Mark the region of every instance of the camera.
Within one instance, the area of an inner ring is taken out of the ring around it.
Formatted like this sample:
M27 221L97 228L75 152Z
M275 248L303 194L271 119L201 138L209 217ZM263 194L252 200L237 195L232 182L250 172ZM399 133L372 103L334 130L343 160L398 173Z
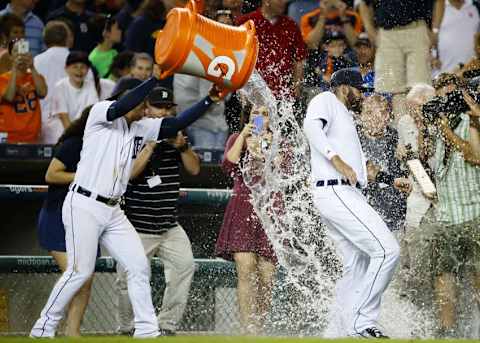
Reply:
M423 116L427 124L435 124L442 114L448 119L450 129L451 128L455 128L461 121L460 115L470 110L469 105L465 102L462 90L454 90L454 91L447 93L446 96L436 96L422 106L422 110ZM480 96L473 90L467 87L466 90L469 95L478 103L480 102Z

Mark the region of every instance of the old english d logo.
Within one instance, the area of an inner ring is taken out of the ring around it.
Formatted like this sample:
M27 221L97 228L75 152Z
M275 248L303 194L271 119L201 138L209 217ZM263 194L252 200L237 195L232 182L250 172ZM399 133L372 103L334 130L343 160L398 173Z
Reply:
M177 73L182 73L202 77L232 90L241 88L248 80L255 65L258 52L258 41L256 37L254 23L250 21L239 27L235 27L219 23L197 14L194 0L185 8L174 8L167 14L167 22L163 30L158 34L155 49L155 57L156 61L164 72L163 77Z

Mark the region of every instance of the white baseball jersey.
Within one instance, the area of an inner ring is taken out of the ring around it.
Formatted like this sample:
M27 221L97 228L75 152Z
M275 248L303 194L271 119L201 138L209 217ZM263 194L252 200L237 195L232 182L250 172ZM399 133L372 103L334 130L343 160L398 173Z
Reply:
M128 290L135 317L135 337L158 337L158 324L151 298L150 277L150 268L140 238L118 204L111 206L96 200L96 196L89 197L70 190L63 204L62 217L65 229L65 237L68 265L66 270L55 285L45 306L31 331L31 337L54 337L59 323L63 316L66 307L81 287L94 271L98 244L103 245L124 270L128 271ZM131 123L130 128L124 116L111 122L107 120L106 113L112 101L103 101L93 106L86 124L80 161L73 182L97 195L114 198L120 197L126 189L131 172L132 163L145 141L157 139L162 119L145 119Z
M347 185L315 186L313 188L313 201L328 229L328 233L336 244L339 253L343 259L343 275L336 288L338 309L341 319L341 326L347 335L362 335L364 330L377 326L380 312L381 297L391 280L399 257L399 247L393 235L381 218L367 202L365 198L357 188ZM353 168L361 185L366 185L366 163L352 115L333 93L325 92L312 99L308 106L304 129L310 144L312 172L314 181L344 178L334 168L329 159L338 154L349 165Z
M130 128L124 116L109 122L106 117L107 111L113 101L102 101L93 106L87 122L84 135L80 161L75 176L74 183L88 190L104 197L115 198L122 196L127 187L133 165L133 161L143 146L147 141L157 140L162 121L162 119L147 118L131 123Z
M304 129L310 141L312 173L314 181L344 178L333 166L329 159L338 154L341 159L353 168L357 176L358 182L363 186L367 184L366 162L358 136L354 120L351 112L347 110L344 104L338 100L334 94L330 92L323 92L312 99L308 106L306 117L304 123ZM324 129L328 144L322 141L318 141L320 131L323 126L322 119L326 122Z

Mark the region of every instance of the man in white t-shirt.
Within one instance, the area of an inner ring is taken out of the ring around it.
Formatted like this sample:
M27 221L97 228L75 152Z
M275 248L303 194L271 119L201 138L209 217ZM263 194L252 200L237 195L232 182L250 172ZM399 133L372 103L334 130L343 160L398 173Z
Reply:
M331 80L331 92L320 93L310 101L304 123L304 129L310 145L314 203L328 229L329 234L343 258L343 276L337 285L337 305L340 310L343 327L349 336L357 336L371 338L388 338L377 328L380 309L381 297L390 282L399 259L399 245L381 218L369 204L358 188L365 187L367 183L366 161L360 143L351 110L359 110L362 98L363 82L360 72L350 69L342 69L333 74Z
M474 45L474 35L479 31L480 25L480 21L479 8L474 4L472 0L445 0L445 10L442 23L439 29L438 44L438 55L441 65L438 73L447 72L452 72L461 64L467 63L471 58L475 56Z
M65 22L58 21L50 21L46 26L43 35L47 50L34 57L34 64L39 73L44 76L49 90L46 97L40 100L41 111L42 115L42 124L41 133L39 141L45 144L55 144L62 133L64 129L60 120L58 117L51 116L51 105L54 92L53 90L56 83L67 76L65 69L65 62L69 53L69 44L73 43L71 38L73 35Z

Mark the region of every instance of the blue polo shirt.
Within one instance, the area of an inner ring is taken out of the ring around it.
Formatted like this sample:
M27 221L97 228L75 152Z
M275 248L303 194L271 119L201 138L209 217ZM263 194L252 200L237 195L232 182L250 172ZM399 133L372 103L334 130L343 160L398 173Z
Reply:
M25 34L30 46L30 51L34 57L35 56L42 52L45 48L43 40L43 35L44 25L41 19L32 12L31 11L26 13L24 17L22 18L25 25ZM12 13L12 9L9 3L4 10L0 11L0 17L8 13Z

